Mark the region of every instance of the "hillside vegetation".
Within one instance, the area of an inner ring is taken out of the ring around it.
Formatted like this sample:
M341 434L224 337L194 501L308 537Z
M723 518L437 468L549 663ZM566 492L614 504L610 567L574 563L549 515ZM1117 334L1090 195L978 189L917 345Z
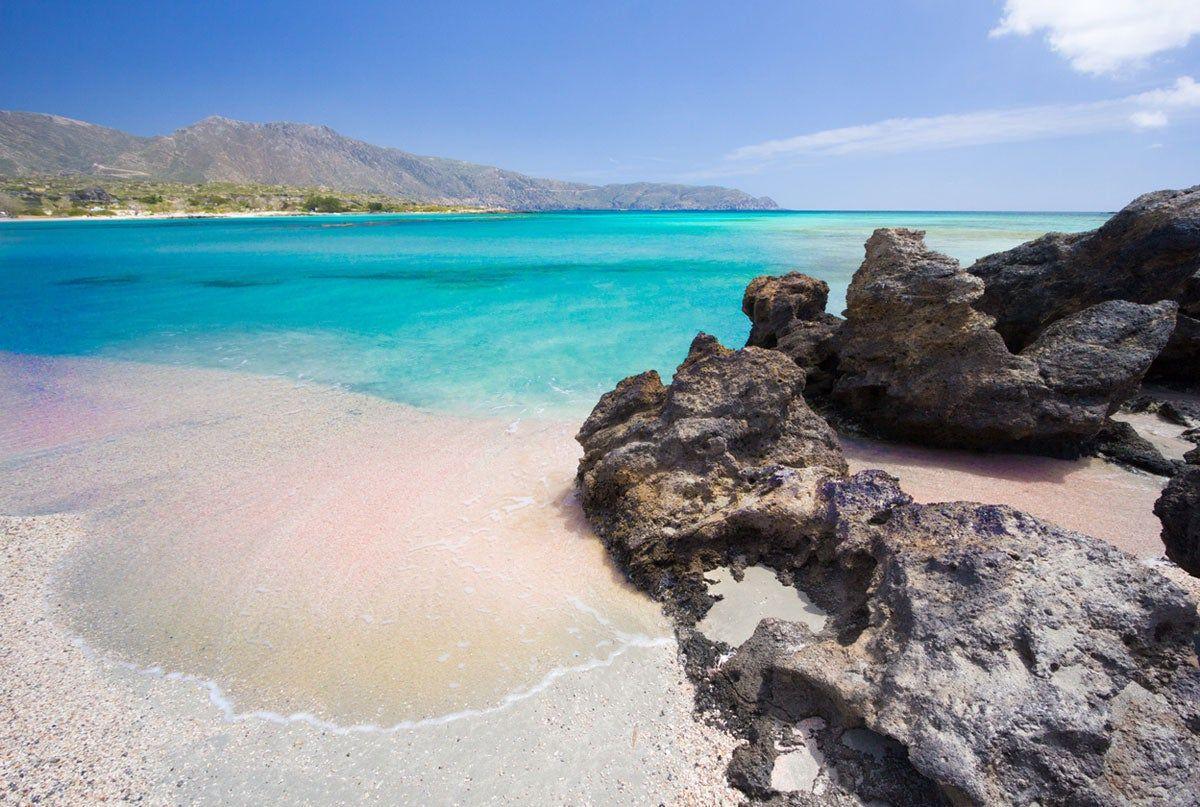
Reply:
M322 213L443 212L480 209L461 206L429 204L381 194L334 192L327 189L225 182L189 183L74 175L70 176L0 179L0 211L10 216L98 216L164 214L207 214L269 212Z
M0 176L81 175L189 183L222 182L328 188L340 193L371 194L430 204L529 210L749 210L776 209L776 203L767 197L756 198L733 188L656 183L630 183L599 186L534 177L494 167L456 160L417 155L348 138L327 127L293 123L250 123L219 117L208 118L164 136L144 137L60 116L0 110Z

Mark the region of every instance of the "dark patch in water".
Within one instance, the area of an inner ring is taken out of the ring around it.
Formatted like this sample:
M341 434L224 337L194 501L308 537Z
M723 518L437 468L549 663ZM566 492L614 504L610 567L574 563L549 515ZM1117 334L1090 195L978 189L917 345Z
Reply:
M239 280L235 279L212 279L196 281L196 285L211 288L244 288L262 286L278 285L280 281Z
M463 288L497 285L517 276L518 272L506 270L463 270L456 269L441 271L422 270L400 271L390 271L367 273L332 273L312 275L314 279L328 279L397 282L425 282L443 286Z
M140 280L139 276L131 274L124 275L104 276L87 276L58 281L55 285L73 285L96 286L121 285L138 282Z

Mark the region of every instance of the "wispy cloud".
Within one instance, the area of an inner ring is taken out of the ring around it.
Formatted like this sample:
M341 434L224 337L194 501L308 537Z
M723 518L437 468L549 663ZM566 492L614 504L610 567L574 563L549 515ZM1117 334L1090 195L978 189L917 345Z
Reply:
M1003 17L991 32L991 36L1028 35L1043 31L1050 47L1068 60L1075 70L1092 74L1108 74L1135 65L1156 54L1185 46L1200 30L1200 2L1196 0L1006 0Z
M862 125L831 129L741 147L726 155L725 164L710 175L751 173L786 160L865 153L894 153L1055 138L1126 129L1161 129L1174 117L1200 113L1200 84L1190 77L1182 77L1169 87L1116 99L1079 104L1047 105L1001 110L989 110L924 117L894 118Z

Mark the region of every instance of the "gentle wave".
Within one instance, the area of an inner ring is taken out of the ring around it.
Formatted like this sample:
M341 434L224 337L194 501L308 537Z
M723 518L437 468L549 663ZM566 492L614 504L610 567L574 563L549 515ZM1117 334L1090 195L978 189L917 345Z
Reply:
M168 671L157 665L146 667L101 653L80 636L72 637L72 643L90 658L105 661L138 674L168 681L178 681L196 685L208 692L210 702L221 712L224 720L234 723L258 720L279 725L299 723L336 734L387 734L444 725L466 719L480 717L501 712L546 690L557 680L566 676L608 667L629 650L673 646L674 638L625 634L620 645L606 656L580 664L552 668L534 685L505 694L493 707L466 709L417 720L405 720L386 726L368 723L344 724L321 718L309 712L298 712L286 715L269 710L238 711L234 703L221 686L215 681L179 671Z

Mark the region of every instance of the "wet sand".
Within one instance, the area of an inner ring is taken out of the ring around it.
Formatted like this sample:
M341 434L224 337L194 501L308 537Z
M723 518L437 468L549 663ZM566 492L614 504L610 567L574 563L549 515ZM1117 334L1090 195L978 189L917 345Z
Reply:
M66 688L118 687L117 699L176 715L201 736L249 736L235 755L210 746L187 752L187 735L149 724L146 744L178 748L182 760L149 756L125 786L161 788L171 767L192 771L181 786L199 800L270 801L309 786L311 796L327 793L330 760L348 758L363 766L337 787L342 802L368 795L436 799L529 797L540 803L660 796L718 803L729 798L722 771L732 740L692 720L693 698L659 607L626 585L581 519L569 492L577 454L568 424L443 418L327 387L223 372L74 359L46 359L0 356L0 512L26 518L8 524L5 547L18 557L6 573L28 583L56 567L42 604L15 602L23 610L49 609L64 663L28 675L58 677ZM32 684L5 696L5 707L31 716L52 709L53 687ZM60 558L27 560L63 516L72 514ZM40 752L12 753L5 751L24 774L48 764ZM73 754L107 771L112 764L82 737ZM294 765L279 737L312 745ZM32 738L62 730L33 720ZM31 644L57 659L45 635ZM76 670L81 652L91 659L86 675ZM289 774L262 780L263 766Z
M5 416L0 452L17 487L0 482L0 512L24 514L65 510L84 513L93 539L65 564L60 577L63 604L77 631L98 647L141 665L182 671L219 682L238 710L265 710L340 725L396 726L493 708L570 670L610 661L614 656L671 641L669 627L654 605L623 582L570 500L576 450L563 424L438 418L364 396L261 378L121 365L34 362L8 363L4 387L28 392Z
M736 804L736 796L723 783L732 743L727 736L692 720L692 691L670 646L618 657L610 666L558 681L545 692L501 711L451 723L388 733L337 733L302 722L280 723L253 717L229 720L201 685L183 678L147 675L82 648L62 626L48 581L56 564L87 536L78 516L50 516L33 518L0 518L0 673L0 776L5 798L19 804L81 805L104 802L164 804L600 804L655 803L709 805Z

